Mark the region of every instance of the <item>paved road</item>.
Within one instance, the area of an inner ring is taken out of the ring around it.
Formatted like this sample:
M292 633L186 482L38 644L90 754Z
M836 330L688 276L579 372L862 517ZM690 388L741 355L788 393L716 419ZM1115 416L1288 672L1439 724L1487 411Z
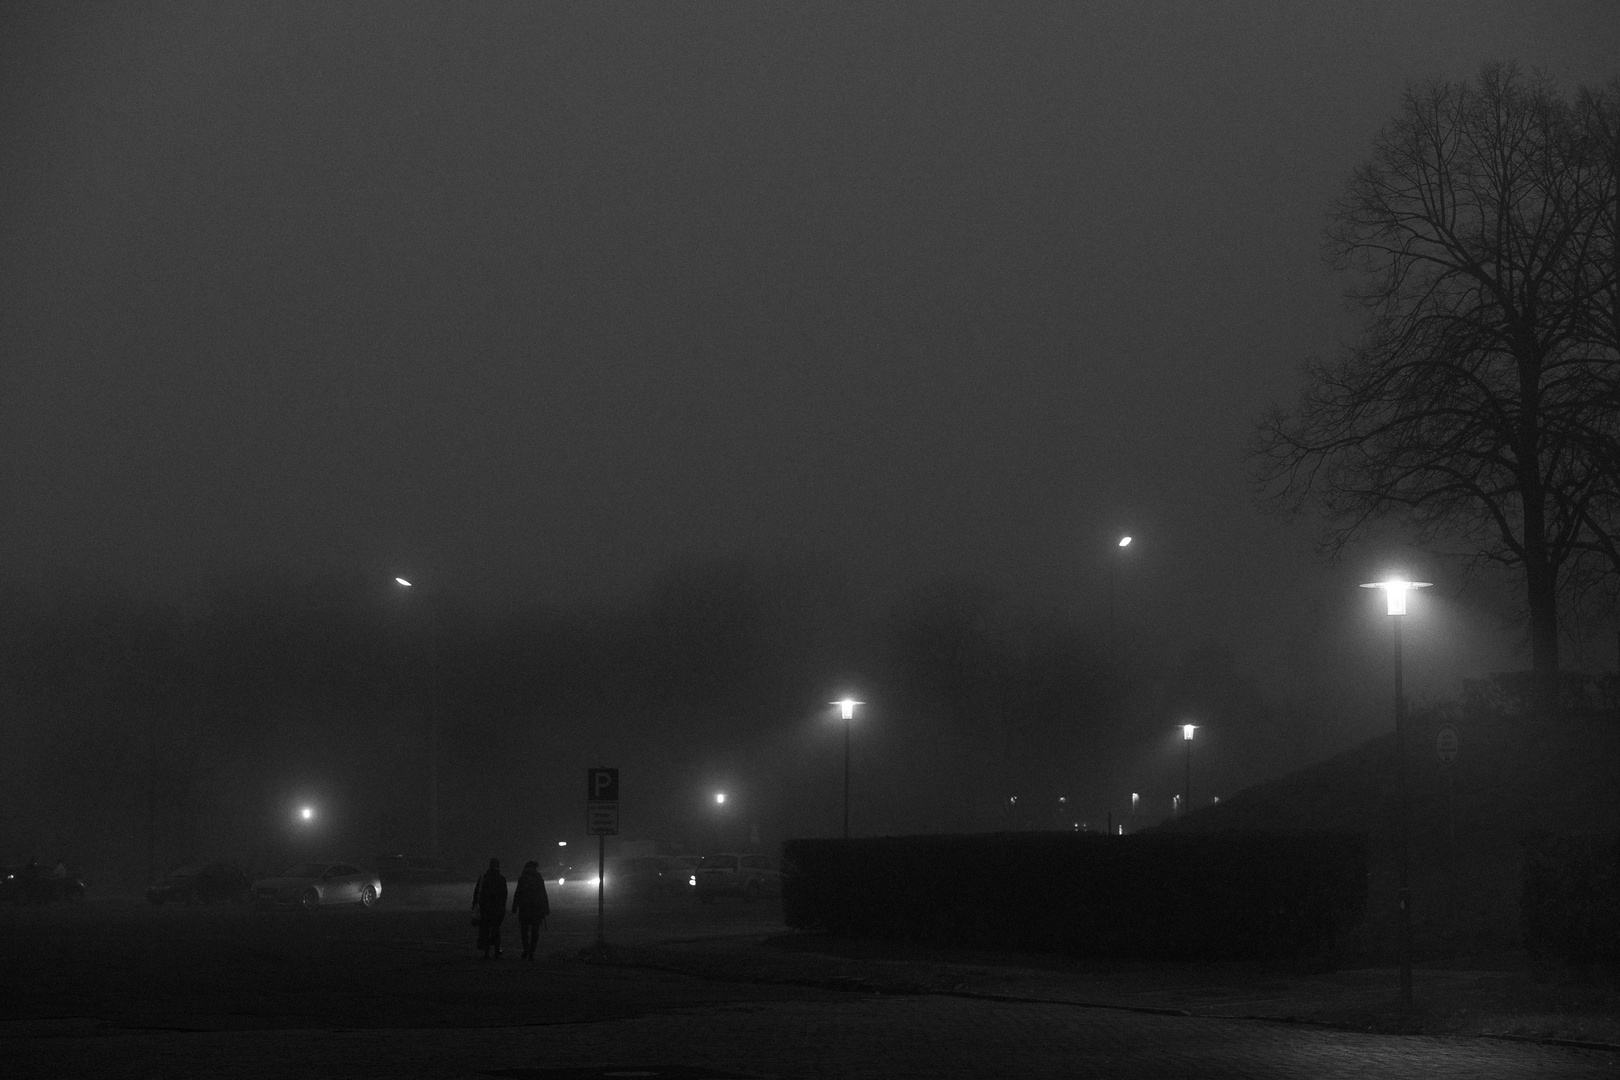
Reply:
M1020 1005L937 997L847 998L843 1000L740 1001L671 1008L629 1019L509 1027L343 1031L307 1029L205 1033L117 1032L0 1040L10 1077L210 1077L228 1080L299 1077L458 1078L535 1075L564 1066L607 1066L630 1070L686 1065L761 1077L964 1077L1112 1077L1445 1078L1613 1077L1617 1064L1607 1055L1578 1050L1466 1040L1364 1035L1241 1021L1182 1018L1045 1005Z
M473 956L460 907L454 910L294 913L97 911L0 914L0 955L8 979L0 994L0 1071L5 1077L344 1078L542 1077L570 1067L652 1072L667 1065L756 1077L1357 1077L1488 1078L1617 1076L1620 1063L1604 1052L1467 1039L1365 1035L1298 1026L930 995L881 995L689 977L665 971L561 961L484 963ZM655 940L734 935L773 921L768 908L620 909L619 928ZM591 912L564 904L553 932L585 940L594 928Z

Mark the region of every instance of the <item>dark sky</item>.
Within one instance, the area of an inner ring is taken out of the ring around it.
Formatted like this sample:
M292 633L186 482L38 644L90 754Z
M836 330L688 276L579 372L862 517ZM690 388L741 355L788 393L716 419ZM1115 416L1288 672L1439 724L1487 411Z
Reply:
M1012 594L1095 610L1118 531L1139 535L1128 570L1132 617L1170 640L1222 639L1273 678L1304 651L1358 647L1374 624L1354 583L1382 570L1376 551L1328 568L1311 555L1305 533L1259 515L1247 490L1241 452L1259 408L1295 396L1298 363L1336 348L1352 325L1320 253L1323 212L1411 79L1469 76L1490 58L1541 66L1569 86L1620 72L1620 4L1591 2L1351 2L685 4L345 3L71 5L10 3L0 27L5 166L0 172L0 408L5 412L0 534L5 576L100 573L163 592L187 589L220 569L278 560L313 567L409 568L481 602L593 601L629 595L673 559L716 554L798 554L847 566L856 591L874 596L940 574L982 579ZM1504 664L1518 641L1448 580L1432 607L1451 649L1416 653L1435 679Z

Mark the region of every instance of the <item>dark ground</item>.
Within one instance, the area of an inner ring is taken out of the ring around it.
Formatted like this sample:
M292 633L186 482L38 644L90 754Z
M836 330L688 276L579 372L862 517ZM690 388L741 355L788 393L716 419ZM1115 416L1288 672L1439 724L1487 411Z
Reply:
M1604 1075L1620 1061L1618 1053L1489 1039L1394 1036L1393 1031L1522 1033L1599 1041L1619 1030L1609 983L1532 969L1519 956L1496 957L1493 966L1419 971L1419 1011L1403 1015L1393 1008L1394 972L1386 969L1307 975L1259 968L1090 963L992 953L942 953L784 933L775 903L699 905L684 898L608 908L609 955L581 957L594 938L595 907L585 895L559 895L538 963L516 961L516 923L508 921L506 959L484 963L473 949L463 885L408 897L389 893L377 910L262 911L232 906L151 908L133 900L94 899L80 907L0 910L0 1054L16 1076L276 1076L275 1054L300 1075L489 1076L511 1062L695 1061L749 1075L1179 1075L1182 1064L1230 1055L1231 1070L1209 1075L1398 1075L1521 1076L1515 1062L1550 1075ZM1247 1016L1290 1017L1319 1023L1284 1024L1234 1019ZM456 1055L492 1066L469 1071Z

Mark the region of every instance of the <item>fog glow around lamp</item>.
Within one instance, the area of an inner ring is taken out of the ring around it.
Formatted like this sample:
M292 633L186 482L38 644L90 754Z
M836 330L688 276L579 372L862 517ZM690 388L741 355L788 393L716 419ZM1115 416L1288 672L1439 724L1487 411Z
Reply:
M1398 578L1391 578L1383 581L1361 584L1361 588L1380 589L1385 591L1388 615L1407 615L1406 596L1411 590L1430 587L1433 583L1409 581Z

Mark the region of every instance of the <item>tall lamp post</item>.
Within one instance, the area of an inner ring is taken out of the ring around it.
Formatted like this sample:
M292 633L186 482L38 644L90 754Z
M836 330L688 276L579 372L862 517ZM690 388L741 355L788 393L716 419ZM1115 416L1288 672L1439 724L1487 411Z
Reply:
M1393 632L1397 795L1397 853L1398 871L1397 894L1400 923L1400 1001L1405 1004L1412 1003L1411 934L1408 825L1409 803L1405 738L1405 711L1402 676L1402 618L1407 612L1407 595L1411 590L1428 587L1433 583L1391 578L1381 582L1365 583L1360 587L1384 590Z
M864 703L848 697L832 703L839 707L841 718L844 722L844 781L843 804L843 837L846 841L850 835L850 731L856 707Z
M1132 542L1132 536L1124 535L1117 542L1115 551L1109 562L1108 615L1108 642L1110 665L1116 671L1111 671L1109 675L1116 675L1118 666L1116 617L1117 591L1117 578L1119 562Z
M1182 734L1186 750L1185 759L1185 772L1183 802L1183 813L1189 812L1191 807L1190 794L1190 781L1193 740L1196 726L1190 723L1182 725Z
M429 744L428 748L430 853L436 860L440 853L439 831L438 722L438 657L436 613L432 600L429 596L426 603L429 625L428 650L429 674ZM395 582L405 590L419 590L410 580L396 576Z

